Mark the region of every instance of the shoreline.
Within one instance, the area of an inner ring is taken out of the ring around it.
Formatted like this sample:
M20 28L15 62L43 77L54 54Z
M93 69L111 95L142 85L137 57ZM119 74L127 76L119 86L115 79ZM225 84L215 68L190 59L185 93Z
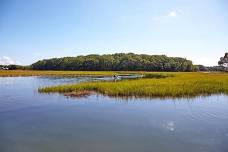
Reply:
M117 71L50 71L44 70L46 71L40 70L0 70L0 77L19 77L36 76L62 76L71 77L69 76L76 77L84 76L89 77L97 77L112 76L118 73Z

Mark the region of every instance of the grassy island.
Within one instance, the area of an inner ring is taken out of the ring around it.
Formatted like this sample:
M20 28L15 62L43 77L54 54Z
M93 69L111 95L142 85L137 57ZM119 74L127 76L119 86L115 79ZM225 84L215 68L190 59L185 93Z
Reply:
M80 92L89 91L99 93L104 95L122 97L175 97L193 97L201 95L224 94L228 94L228 73L199 73L195 72L187 73L181 72L183 73L145 73L151 76L147 77L134 80L126 80L114 82L115 81L109 82L87 82L76 84L72 84L64 85L49 87L39 88L39 92L44 93L49 93L56 92L61 93L80 94ZM159 78L153 77L153 74L158 75L171 75L169 76L162 76Z

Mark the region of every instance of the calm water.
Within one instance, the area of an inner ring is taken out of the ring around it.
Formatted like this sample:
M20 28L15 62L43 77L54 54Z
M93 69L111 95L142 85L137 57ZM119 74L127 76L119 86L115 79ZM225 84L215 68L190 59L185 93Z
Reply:
M37 93L37 88L42 86L84 81L90 80L90 78L65 78L31 77L18 77L16 78L0 78L0 152L104 152L194 152L228 152L228 97L220 95L219 96L203 97L192 99L185 99L177 100L167 99L163 100L159 99L131 99L127 100L121 99L117 99L95 95L86 98L74 99L55 94L46 95Z

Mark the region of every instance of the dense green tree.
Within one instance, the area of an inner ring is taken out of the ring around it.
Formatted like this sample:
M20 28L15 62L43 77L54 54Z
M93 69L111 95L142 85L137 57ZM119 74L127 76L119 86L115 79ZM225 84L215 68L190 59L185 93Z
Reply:
M219 65L224 67L224 70L228 71L228 53L225 53L225 56L220 58L219 62L218 63Z
M97 70L111 70L115 71L119 70L128 71L140 71L138 70L145 71L193 71L194 67L191 61L183 58L175 57L168 57L164 55L152 55L140 54L140 55L132 53L117 53L115 54L111 54L99 55L93 54L85 56L67 57L60 58L56 58L41 60L31 65L32 69L39 70Z

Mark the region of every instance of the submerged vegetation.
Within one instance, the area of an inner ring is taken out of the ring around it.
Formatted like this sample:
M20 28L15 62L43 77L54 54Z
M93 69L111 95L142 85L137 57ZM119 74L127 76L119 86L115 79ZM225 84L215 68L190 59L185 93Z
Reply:
M77 97L75 98L79 97L83 97L91 95L93 92L92 91L82 90L84 91L79 91L75 92L65 93L64 96L71 97Z
M154 79L153 74L157 75L158 73L146 73L151 74L150 77L134 80L127 80L115 82L87 82L76 84L72 84L64 85L49 87L39 88L39 92L44 93L58 92L59 93L71 93L85 91L92 91L106 95L110 96L137 97L192 97L201 95L224 94L228 94L228 74L224 73L160 73L160 75L167 75L162 79Z

